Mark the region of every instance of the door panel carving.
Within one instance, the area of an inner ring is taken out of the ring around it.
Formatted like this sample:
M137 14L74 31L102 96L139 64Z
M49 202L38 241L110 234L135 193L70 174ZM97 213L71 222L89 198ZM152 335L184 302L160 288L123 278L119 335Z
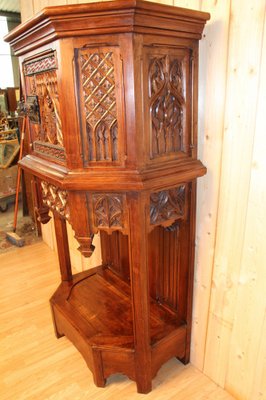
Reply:
M30 129L31 139L33 143L33 149L39 154L59 162L64 163L66 158L64 149L60 111L60 107L58 91L56 52L52 51L45 55L37 57L32 60L25 61L23 65L23 70L25 77L27 99L34 95L38 104L40 120L35 122L31 120Z
M121 122L119 121L118 106L121 108L120 91L121 91L121 63L120 56L116 48L111 48L98 50L83 48L81 49L76 49L75 56L77 67L77 74L80 102L80 113L84 159L86 165L89 162L117 162L119 159L119 148L121 141ZM120 74L119 80L117 74Z
M152 162L162 161L166 159L175 159L190 153L189 125L190 111L191 105L188 99L188 92L190 89L189 52L181 48L168 48L166 52L160 48L146 46L144 49L146 56L143 77L144 75L144 112L147 117L145 124L146 127L145 132L147 142L147 157L148 161Z

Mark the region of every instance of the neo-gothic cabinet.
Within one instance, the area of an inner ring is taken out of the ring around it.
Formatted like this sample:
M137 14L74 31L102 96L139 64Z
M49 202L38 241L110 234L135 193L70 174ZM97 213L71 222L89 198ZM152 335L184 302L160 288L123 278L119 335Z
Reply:
M114 373L122 373L136 381L139 393L148 393L152 387L152 380L163 363L176 356L186 364L189 360L191 325L195 225L195 198L196 178L205 174L206 169L197 158L197 106L198 42L209 14L138 0L118 1L53 7L47 8L9 34L7 38L20 58L28 130L31 146L30 152L22 158L20 166L34 176L33 184L36 214L43 224L50 219L48 212L53 212L62 282L51 299L51 307L57 336L66 335L82 354L93 374L96 386L104 386L107 377ZM89 257L93 251L93 235L99 232L101 237L102 265L78 274L72 275L66 228L66 220L71 224L83 255Z

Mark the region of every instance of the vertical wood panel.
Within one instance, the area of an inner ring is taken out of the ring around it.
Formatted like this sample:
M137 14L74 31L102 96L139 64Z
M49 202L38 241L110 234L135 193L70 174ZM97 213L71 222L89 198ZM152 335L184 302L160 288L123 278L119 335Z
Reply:
M21 21L23 22L32 17L33 14L34 16L34 0L20 0L21 16Z
M199 10L200 10L200 5L201 1L199 0L174 0L173 3L176 7L181 7L190 9Z
M34 10L34 14L40 11L44 8L50 6L61 5L65 5L67 4L67 0L33 0L34 7L33 12Z
M229 28L230 0L205 0L201 9L211 13L211 19L205 28L202 41L200 42L199 73L199 113L198 156L208 168L207 175L198 181L196 256L195 269L193 323L191 362L201 370L203 369L210 297L213 261L216 234L217 212L219 192L221 167L221 156L223 136L223 128L227 73L228 38Z
M257 400L262 400L266 398L266 339L265 341L266 333L266 312L264 311L263 325L261 330L260 345L258 351L257 357L254 364L252 379L254 376L254 380L249 379L249 383L252 384L251 392L248 393L248 399ZM264 286L265 289L265 283Z
M257 116L255 127L250 186L245 234L239 277L237 284L237 295L233 329L229 350L228 371L226 377L226 387L234 394L240 398L258 400L266 397L265 387L266 383L265 366L264 373L262 368L266 363L266 352L265 343L263 352L263 344L266 340L265 316L266 312L266 268L265 234L266 218L266 189L265 184L266 162L266 142L265 138L266 126L265 112L266 108L266 27L264 18L264 36L261 65L256 63L250 65L260 77ZM263 20L263 7L257 9L256 20ZM253 386L257 379L258 386ZM261 365L256 361L260 359ZM262 387L264 377L264 390Z
M242 254L248 201L250 172L252 159L252 152L259 74L258 67L260 63L265 0L258 0L254 2L244 2L240 0L231 0L231 14L229 44L228 76L222 161L221 188L220 192L216 242L211 301L204 372L223 387L228 366L228 355L232 330L234 322L234 315Z
M148 1L152 1L158 3L170 5L173 5L174 1L175 0L155 0L157 1L152 0L148 0Z

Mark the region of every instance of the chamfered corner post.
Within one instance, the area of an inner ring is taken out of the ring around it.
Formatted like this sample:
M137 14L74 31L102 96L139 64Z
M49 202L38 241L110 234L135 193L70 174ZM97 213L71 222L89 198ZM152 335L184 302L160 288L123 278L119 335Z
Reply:
M138 393L149 393L152 389L151 354L150 321L150 307L149 284L148 258L147 249L147 197L145 193L139 192L131 192L128 195L129 224L130 275L131 279L132 313L133 311L133 327L135 350L135 373Z

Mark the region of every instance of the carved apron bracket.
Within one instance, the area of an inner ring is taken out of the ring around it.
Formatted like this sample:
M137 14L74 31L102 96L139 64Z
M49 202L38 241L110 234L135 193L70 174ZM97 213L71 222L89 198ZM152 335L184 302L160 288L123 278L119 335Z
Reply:
M49 207L43 203L42 198L42 194L41 187L39 181L35 178L34 178L31 183L34 205L34 210L36 217L37 221L38 221L43 224L45 224L49 222L51 218L49 215Z
M69 221L70 219L70 214L67 200L68 196L68 194L66 190L64 190L60 189L53 185L45 181L41 181L42 201L44 205L53 211L57 213L62 217Z
M171 231L175 230L178 225L178 219L186 219L187 209L187 202L186 198L187 196L188 188L186 184L170 189L150 194L150 221L151 229L156 226L160 225L166 228Z
M120 231L125 234L127 233L127 214L126 199L125 195L118 193L87 193L87 197L90 208L90 213L91 225L95 232L102 230L110 234L115 231Z
M75 238L81 246L77 249L86 257L90 257L93 253L95 247L94 247L92 243L95 232L93 230L91 224L89 220L88 207L87 202L86 193L82 192L75 192L69 191L68 194L69 203L71 218L71 225L75 233Z

